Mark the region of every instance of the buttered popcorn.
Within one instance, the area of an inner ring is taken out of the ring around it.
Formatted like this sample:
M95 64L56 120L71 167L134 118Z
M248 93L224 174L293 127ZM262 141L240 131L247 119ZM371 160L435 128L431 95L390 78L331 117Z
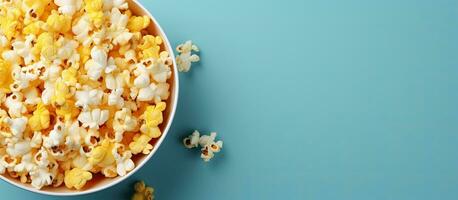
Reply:
M109 178L126 175L135 168L134 158L139 154L148 154L153 148L152 140L161 136L161 124L169 95L172 60L169 54L162 47L163 39L159 36L149 34L146 29L151 23L149 16L134 16L124 0L9 0L0 2L0 104L0 173L8 175L36 188L64 186L75 189L84 189L85 185L98 173ZM183 56L184 64L196 60L195 55ZM186 53L197 48L193 45L186 44L182 49ZM152 189L142 190L146 196L151 197Z

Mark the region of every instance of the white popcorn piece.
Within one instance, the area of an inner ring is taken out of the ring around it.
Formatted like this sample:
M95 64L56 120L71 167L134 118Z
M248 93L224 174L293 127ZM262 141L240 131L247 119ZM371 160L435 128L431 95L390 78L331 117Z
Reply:
M129 41L133 36L133 34L129 32L126 26L128 22L128 16L124 14L121 13L119 9L115 8L111 9L110 18L111 25L109 28L109 38L112 38L112 41L113 45L124 45L128 43Z
M82 43L82 45L86 46L90 44L92 41L91 37L89 36L89 32L92 31L92 23L91 23L88 15L86 14L82 16L78 21L72 28L72 32L76 35L75 38L77 40Z
M151 72L153 75L154 80L160 83L164 83L165 82L170 78L172 73L171 70L170 66L165 64L164 62L152 62L152 64L149 68Z
M3 48L7 47L9 45L9 41L6 36L1 33L0 34L0 47Z
M115 142L121 142L123 138L123 133L127 131L134 131L137 126L138 121L137 120L134 116L132 116L131 110L127 108L123 108L122 110L116 112L114 117L113 124L113 128L115 132Z
M156 85L155 83L151 83L148 87L142 88L138 91L137 100L140 101L149 101L154 100L155 102L159 102L163 100L166 100L169 96L169 87L170 87L168 83L160 83Z
M79 150L81 146L81 142L83 138L82 133L81 127L79 127L79 124L77 120L66 126L66 134L65 143L66 147L70 150Z
M30 63L36 59L34 55L33 55L31 51L32 49L32 42L34 42L35 38L35 36L31 34L32 35L28 35L25 37L25 41L21 41L17 40L12 43L13 51L15 51L15 53L24 59L24 63L27 65L32 64Z
M96 89L92 89L88 87L84 87L83 85L84 90L78 91L76 91L75 95L76 101L75 105L80 107L84 109L82 110L88 110L90 106L96 106L100 104L103 96L103 91Z
M76 50L78 46L79 45L77 41L64 38L62 35L57 42L59 45L60 43L60 47L58 50L57 55L57 59L60 60L67 60L71 58L72 58L73 55L76 55ZM79 57L78 58L79 60Z
M43 141L43 137L41 133L42 132L36 131L35 131L32 137L30 142L30 146L33 148L37 148L41 147Z
M128 6L127 2L124 1L126 0L104 0L103 5L103 9L104 11L108 11L112 9L112 8L116 8L120 10L124 10L128 8Z
M84 154L78 154L72 161L72 166L76 168L80 168L84 170L89 170L93 168L93 167L88 161L88 159L86 155Z
M132 154L130 151L124 151L124 145L117 143L115 143L115 145L113 149L112 148L112 153L116 161L116 170L118 174L118 175L123 176L127 174L127 172L131 171L135 166L134 162L131 160Z
M13 50L5 50L7 51L3 51L2 56L3 59L11 63L13 64L11 65L18 65L21 61L21 59L19 55Z
M38 77L39 76L33 72L36 71L32 68L30 67L25 67L21 68L21 67L16 65L16 66L13 67L12 74L14 81L14 83L10 85L10 89L15 92L19 92L19 91L28 87L29 87L30 82L37 79Z
M116 106L118 108L122 108L124 105L124 97L123 99L122 95L124 91L123 88L120 88L112 90L108 97L108 105L112 106Z
M42 95L41 97L43 104L48 105L50 104L53 96L54 96L55 90L54 84L51 83L53 82L47 81L44 84L44 90L42 91Z
M36 88L28 87L30 88L26 88L23 92L25 98L24 103L30 105L35 105L42 101L41 100L40 96L39 98L39 93L37 89Z
M8 96L5 101L5 105L8 109L8 113L9 113L11 117L21 117L23 113L27 112L27 110L23 102L23 97L21 93L15 92Z
M52 82L51 85L52 84L59 78L60 78L61 73L62 69L60 66L54 63L51 63L49 67L46 67L46 70L42 76L40 76L40 79L47 81Z
M195 52L199 52L199 48L190 41L188 41L183 44L181 44L175 49L177 50L179 54L176 59L178 70L181 72L187 72L190 70L192 62L196 62L200 61L200 57L196 54L192 54L193 50Z
M102 125L108 120L109 112L108 110L94 109L90 111L84 111L79 114L78 119L82 124L83 127L95 128L97 129Z
M23 134L24 130L25 131L28 119L25 117L22 117L18 118L6 118L5 121L9 126L13 137L17 138L21 138Z
M4 173L6 169L10 171L13 170L16 165L18 161L17 158L13 157L12 157L9 155L4 155L1 157L0 164L0 172L3 173Z
M64 133L65 129L64 123L57 121L53 128L50 132L48 136L44 136L43 139L43 146L47 148L50 148L58 146L64 143L64 139L65 137Z
M115 62L114 58L111 57L108 59L107 66L105 69L105 73L107 74L111 73L118 68L117 67L115 64Z
M30 140L20 140L17 142L13 142L11 139L10 142L8 144L6 151L10 156L17 157L22 156L30 152L31 149L30 144Z
M63 14L71 16L77 12L81 7L82 3L82 0L54 0L54 2L58 7L59 5L58 11Z
M105 79L105 81L107 89L113 90L118 88L122 88L128 84L130 80L130 75L129 71L125 70L121 73L119 73L115 75L111 74L106 74Z
M87 71L89 77L93 80L98 80L101 76L107 66L107 53L104 49L97 46L96 46L92 48L91 53L91 59L86 62L85 64L85 68Z
M30 171L31 184L31 185L37 189L40 189L45 186L52 184L52 174L48 168L47 166L39 166L34 169L35 170Z
M14 171L19 172L28 172L33 170L36 166L37 165L33 162L33 158L32 153L28 153L21 157L21 162L14 167Z
M202 148L201 149L201 158L206 162L210 161L214 156L215 153L220 152L223 146L223 141L215 141L217 133L215 132L211 132L210 135L204 135L200 136L200 133L196 130L189 136L183 139L183 143L186 148L194 148L199 146L199 144Z
M145 66L142 64L138 64L136 67L135 71L134 69L134 75L137 77L134 79L134 83L135 87L139 88L143 88L148 87L148 86L150 83L149 73Z
M189 149L192 148L198 147L199 146L199 142L200 134L196 129L190 136L184 138L183 141L184 146Z

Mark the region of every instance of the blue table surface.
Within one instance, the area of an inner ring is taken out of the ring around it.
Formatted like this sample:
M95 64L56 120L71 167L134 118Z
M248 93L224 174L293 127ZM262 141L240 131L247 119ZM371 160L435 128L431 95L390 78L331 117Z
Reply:
M137 173L118 185L94 194L66 199L129 199L132 192L132 184L140 178L155 187L157 200L176 199L216 199L220 200L249 199L386 200L390 199L409 200L458 200L458 55L458 0L286 0L280 1L242 0L223 1L207 0L188 1L168 0L140 0L160 22L173 45L192 38L200 47L202 61L193 67L190 73L180 74L180 98L175 120L167 138L154 157ZM211 163L203 163L196 152L183 148L180 139L195 129L218 132L224 141L224 149ZM59 199L20 190L2 181L0 185L1 199Z

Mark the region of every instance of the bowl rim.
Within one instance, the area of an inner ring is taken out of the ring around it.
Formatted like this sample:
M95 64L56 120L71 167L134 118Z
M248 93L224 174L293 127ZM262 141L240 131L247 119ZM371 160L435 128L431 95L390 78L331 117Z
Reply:
M80 191L76 190L69 192L65 192L61 193L36 189L32 187L27 187L22 184L13 181L9 179L2 175L0 175L0 178L4 181L24 190L35 193L53 196L74 196L85 195L101 191L111 187L125 180L135 173L147 163L150 159L156 152L167 135L170 128L173 122L178 101L179 91L179 79L177 66L175 58L174 50L161 26L151 13L137 0L128 0L132 3L137 5L144 13L148 15L159 32L164 42L165 49L169 49L169 54L172 59L173 71L174 81L173 79L174 88L171 101L171 107L169 115L169 121L166 125L161 136L157 141L154 146L151 152L131 171L124 176L118 178L113 180L113 181L99 187L95 187Z

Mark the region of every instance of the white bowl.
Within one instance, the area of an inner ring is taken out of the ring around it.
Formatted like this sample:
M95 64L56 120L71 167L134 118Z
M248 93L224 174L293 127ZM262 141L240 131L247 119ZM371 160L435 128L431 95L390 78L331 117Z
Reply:
M170 85L170 96L167 102L167 107L164 113L164 121L161 126L162 134L160 138L151 142L154 147L148 155L138 155L134 156L135 168L125 176L113 178L106 178L99 174L94 176L93 180L89 181L83 189L79 190L72 190L67 188L63 185L56 188L50 187L46 187L39 190L33 187L29 184L22 183L17 179L9 177L6 173L4 175L0 175L0 178L18 187L32 192L49 195L60 196L73 196L93 193L110 187L117 184L126 179L140 169L155 153L166 136L172 123L176 108L178 97L178 86L179 88L178 72L175 60L174 51L161 27L149 11L145 8L136 0L126 0L129 4L129 8L135 15L147 15L151 18L152 22L148 28L148 32L152 34L161 36L163 40L162 48L168 51L173 61L172 71L172 75L168 82Z

